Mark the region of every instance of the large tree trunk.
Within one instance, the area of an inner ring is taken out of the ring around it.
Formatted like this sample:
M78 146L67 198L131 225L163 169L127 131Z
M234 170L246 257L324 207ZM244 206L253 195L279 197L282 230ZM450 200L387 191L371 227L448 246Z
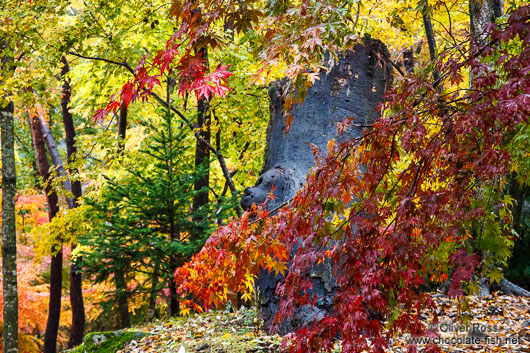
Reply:
M325 152L327 144L330 139L340 140L357 137L379 117L376 107L382 100L385 91L391 83L392 71L388 52L383 44L377 40L366 39L363 44L355 45L354 51L349 51L340 56L340 61L329 68L309 89L303 103L292 110L293 120L289 132L285 132L286 120L283 110L283 90L285 86L284 80L272 84L269 91L270 99L270 115L262 174L253 188L247 188L241 201L241 206L248 210L252 204L263 204L273 185L275 200L266 204L265 208L271 210L288 201L304 183L306 175L314 164L314 158L308 141ZM318 298L315 307L305 306L297 309L290 321L284 320L280 328L280 334L291 332L302 327L332 311L334 294L336 290L330 263L316 265L307 272L313 283L313 293ZM258 312L267 329L271 329L281 299L276 293L277 286L282 277L271 274L266 270L262 270L256 282L259 297ZM337 123L348 117L353 117L355 125L341 136L337 134Z
M58 249L51 249L52 253L56 253L51 257L50 280L50 286L49 309L44 341L44 353L56 353L57 337L60 317L61 307L62 271L62 248ZM35 156L39 172L45 183L45 191L47 199L49 219L52 220L59 210L57 194L52 189L49 182L50 176L50 168L46 153L44 138L40 117L34 114L30 118L30 125L35 153Z
M82 343L84 334L85 324L85 315L82 288L82 275L81 270L73 259L70 268L70 301L72 309L72 321L70 335L68 345L71 348ZM61 104L67 152L68 164L73 163L77 150L75 144L75 139L76 133L72 115L69 110L69 106L71 98L71 91L70 80L67 76L70 70L68 63L64 55L61 59L62 65L61 75L63 80ZM73 196L73 206L77 208L79 199L82 195L82 189L80 180L76 180L71 183L71 189ZM74 242L71 246L72 253L77 246ZM69 170L74 174L77 170Z
M485 39L484 32L486 25L493 22L504 13L504 0L469 0L470 26L471 35L477 40Z
M504 0L469 0L470 31L472 40L470 44L472 48L477 46L486 39L485 29L487 25L495 21L499 17L503 15L504 9ZM469 85L472 89L474 76L470 71L469 78Z
M0 104L0 117L2 160L2 253L3 279L3 311L4 325L3 350L7 353L14 353L18 352L18 304L17 281L16 252L16 233L15 210L16 178L16 169L14 153L14 131L13 127L14 111L13 103L8 103L6 107Z

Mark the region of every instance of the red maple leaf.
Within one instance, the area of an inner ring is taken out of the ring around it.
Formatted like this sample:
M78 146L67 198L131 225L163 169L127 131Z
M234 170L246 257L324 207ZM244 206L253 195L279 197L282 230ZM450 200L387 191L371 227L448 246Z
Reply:
M105 109L99 109L94 115L93 120L94 118L94 123L96 123L100 120L104 120L104 118L107 114L107 110Z
M121 94L121 101L125 103L127 107L131 101L132 100L137 96L137 92L134 87L134 85L132 82L128 82L122 87Z

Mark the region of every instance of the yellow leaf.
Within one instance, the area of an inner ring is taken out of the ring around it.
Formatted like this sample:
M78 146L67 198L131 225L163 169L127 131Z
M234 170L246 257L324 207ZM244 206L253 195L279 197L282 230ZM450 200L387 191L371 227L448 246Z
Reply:
M190 316L190 308L188 307L184 307L186 308L182 308L180 311L183 316Z
M286 269L286 265L283 263L276 261L272 261L272 269L278 274L282 274L280 275L284 276Z

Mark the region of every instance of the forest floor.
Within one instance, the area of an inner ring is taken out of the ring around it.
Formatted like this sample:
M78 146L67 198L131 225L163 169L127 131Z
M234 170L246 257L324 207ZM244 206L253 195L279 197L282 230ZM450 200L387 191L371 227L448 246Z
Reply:
M422 319L432 329L438 332L438 338L442 352L530 352L530 299L504 295L494 295L486 298L468 297L469 308L459 311L458 302L442 294L432 294L438 308L438 324L433 324L431 315ZM268 335L260 329L254 308L234 312L218 311L155 322L134 329L146 332L150 335L128 344L118 353L161 352L186 353L190 352L207 353L258 353L281 352L282 338L276 335ZM392 338L388 352L407 352L409 335ZM418 343L417 347L420 352L428 346L424 343ZM340 352L340 342L336 342L337 352Z

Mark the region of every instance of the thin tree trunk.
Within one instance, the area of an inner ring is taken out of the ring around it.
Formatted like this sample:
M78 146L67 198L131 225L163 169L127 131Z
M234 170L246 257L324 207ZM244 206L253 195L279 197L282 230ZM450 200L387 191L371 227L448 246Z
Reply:
M50 278L50 292L48 318L46 328L44 342L44 353L56 353L57 337L60 317L61 307L62 271L62 246L58 249L51 249L52 253L58 251L51 259ZM35 153L35 156L39 172L45 183L45 189L48 205L48 211L50 222L59 210L57 194L52 189L49 182L51 177L49 163L47 159L43 133L40 118L33 114L30 118L30 125Z
M44 146L45 141L51 158L60 176L66 176L66 173L54 138L44 117L44 111L41 105L37 102L36 106L38 114L31 119L33 124L38 124L38 127L32 126L32 134L37 134L34 139ZM76 327L74 328L77 341L79 336L83 336L85 319L84 314L84 308L82 300L82 280L81 275L75 268L73 280L70 285L74 287L74 297L75 313L76 317L74 318ZM60 250L60 265L58 258L52 257L52 270L57 271L60 269L61 283L62 281L62 249ZM70 179L66 177L62 183L67 192L74 192ZM44 147L43 146L41 159L45 160L47 168L47 175L46 180L50 179L49 166L46 156ZM59 291L59 300L61 287L54 289L52 283L56 283L50 279L50 304L52 300L52 290L55 292ZM75 207L74 200L68 195L66 199L70 210ZM77 196L81 196L81 185L79 184L75 190ZM44 171L39 164L39 158L37 158L37 145L36 147L36 157L41 175ZM64 127L69 130L68 120ZM49 349L51 349L52 342L50 337ZM45 341L45 353L53 351L46 351L46 339ZM50 320L47 324L53 327L54 323L50 324ZM60 301L59 303L59 316L60 314ZM55 277L60 276L56 272ZM72 130L66 133L71 134ZM53 335L53 328L50 334ZM73 129L73 120L71 126ZM75 137L75 129L74 131L74 139ZM49 315L53 315L51 311ZM55 341L57 334L55 333ZM55 281L59 280L56 277ZM58 212L58 206L56 213Z
M15 201L16 189L16 164L14 154L14 104L8 100L7 104L0 102L0 126L2 174L2 223L1 227L2 237L1 252L2 250L3 308L4 327L3 336L3 351L7 353L18 353L18 296L17 285L18 281L16 259L17 254ZM0 70L14 72L13 59L9 54L0 58ZM3 39L0 43L0 51L9 50L9 43ZM0 81L0 85L5 86L4 82Z
M71 348L82 343L84 334L85 324L85 315L82 288L82 276L81 269L77 266L76 261L72 259L70 269L70 301L72 309L72 321L69 340L68 347ZM61 59L63 66L61 71L61 75L63 80L61 104L67 152L68 164L73 164L77 150L75 144L75 139L76 133L72 115L69 110L69 106L71 98L71 91L70 80L67 76L70 70L68 63L64 55ZM80 180L76 180L71 183L71 189L73 196L73 206L77 208L79 199L82 195L82 189ZM75 241L71 246L72 253L76 247ZM71 172L76 173L76 170L70 170Z
M179 313L179 305L178 296L176 290L176 285L173 276L178 266L176 255L171 255L169 260L170 262L170 275L168 280L169 296L169 314L176 317ZM165 202L169 218L169 238L170 242L174 242L180 240L180 233L177 228L174 211L174 200L173 195L168 189ZM168 151L169 155L173 156L174 147L173 144L173 129L171 119L171 112L168 108L166 115L168 126L168 138L169 142ZM166 90L166 101L169 107L171 107L171 95L175 86L175 82L171 74L168 76ZM168 185L173 185L174 179L173 181L174 170L178 167L174 165L172 158L166 160L166 164L168 180Z
M179 302L178 297L176 291L176 285L174 280L171 275L169 280L170 302L170 306L169 310L170 316L178 316L179 312ZM174 274L174 273L173 269L177 270L176 269L174 265L171 272ZM174 261L174 259L171 260Z
M171 316L177 316L179 313L179 302L178 298L176 285L175 281L173 277L176 270L180 265L177 262L176 256L171 256L170 259L171 263L170 264L170 273L168 286L169 288L170 295L169 312ZM171 242L177 241L179 233L175 228L173 221L171 221L170 238Z
M36 105L38 113L37 117L40 124L40 130L47 147L48 147L48 152L55 167L59 176L66 176L62 182L64 189L68 192L72 192L72 188L70 180L67 176L63 164L61 157L54 138L52 133L44 116L44 111L39 102ZM67 196L66 199L69 209L74 208L74 203L73 199L69 196Z
M520 236L522 227L521 221L524 203L526 197L527 189L524 185L520 185L516 177L518 176L514 171L509 178L509 194L513 197L514 201L514 205L512 209L513 223L513 228Z
M14 111L14 105L10 102L4 107L0 106L0 117L2 160L2 251L3 277L3 296L4 300L3 307L4 331L3 335L3 350L7 353L18 353L18 303L17 280L16 253L16 233L15 210L16 178L16 169L14 153L14 131L13 127Z
M120 320L120 329L126 328L130 327L130 316L128 308L127 293L126 283L124 271L120 269L115 272L115 281L117 292L118 308Z
M116 154L120 155L122 152L125 146L125 142L127 125L127 109L126 104L122 103L120 111L119 121L118 128L118 139L119 137L118 146L118 153Z
M405 68L406 73L410 75L414 73L414 52L412 47L409 47L411 48L405 50L403 54L403 64Z
M115 278L116 292L116 297L118 305L118 309L120 320L120 328L125 328L130 327L130 315L128 306L126 281L125 278L125 273L121 270L117 270L114 274ZM122 154L125 144L127 121L127 107L123 102L120 109L120 115L118 137L119 138L118 145L117 154L118 156Z
M476 46L476 43L486 38L484 31L487 24L494 22L496 18L502 16L504 8L504 0L469 0L470 30L472 39L471 43L471 47ZM479 296L490 296L490 282L488 278L482 277L479 280L480 287ZM469 87L473 90L473 82L474 76L472 72L469 72ZM482 185L477 185L476 188L479 191Z
M156 303L158 286L159 276L159 264L155 262L155 266L154 271L152 277L152 286L150 296L149 305L149 309L147 315L147 319L146 317L147 322L152 322L155 316L156 310Z
M44 346L43 353L55 353L57 349L57 339L61 308L62 271L62 245L56 254L52 256L50 268L50 295L48 317L45 333ZM58 249L52 249L53 252Z
M69 73L70 69L65 57L63 56L61 60L63 67L61 73L63 80L61 105L62 109L63 122L65 130L65 137L67 153L68 163L73 163L77 152L77 149L75 145L75 141L76 133L72 115L69 110L69 106L71 99L71 93L70 80L65 76ZM79 198L82 196L82 188L80 180L71 181L71 191L73 195L73 200L74 206L77 206ZM77 170L70 170L73 172L77 172Z
M196 142L195 163L196 170L200 168L205 168L206 170L201 178L199 178L195 181L194 188L195 191L199 191L193 198L193 210L196 211L208 203L209 171L209 165L210 151L207 145L198 138ZM197 128L199 131L199 137L210 144L210 125L209 104L207 99L203 97L204 98L199 99L197 106L198 113L197 120ZM198 51L198 53L205 61L205 70L208 71L208 56L207 49L203 48Z
M430 55L430 60L434 63L436 59L436 43L435 39L431 20L430 15L428 11L428 0L425 0L425 4L422 11L422 15L424 27ZM439 73L437 68L435 66L433 74L434 81L436 82L440 79Z

